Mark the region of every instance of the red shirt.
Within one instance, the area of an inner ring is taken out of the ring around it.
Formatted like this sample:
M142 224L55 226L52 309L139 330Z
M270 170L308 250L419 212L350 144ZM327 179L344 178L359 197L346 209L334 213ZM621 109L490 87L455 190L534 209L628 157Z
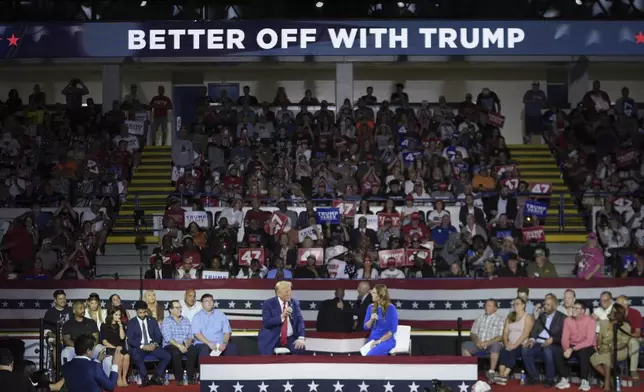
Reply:
M186 259L192 257L192 266L193 268L197 268L200 266L201 262L201 255L199 251L197 250L186 250L183 255L183 259Z
M24 226L20 225L13 225L11 229L7 231L3 238L3 244L9 244L13 242L14 246L7 250L8 255L10 260L14 262L19 262L26 261L33 258L35 249L33 243L33 238Z
M158 118L167 117L168 113L168 110L172 109L172 102L169 97L165 96L156 96L152 98L150 105L153 109L153 117Z
M173 251L167 251L163 252L158 247L150 257L150 264L155 265L155 260L157 256L161 256L163 259L163 265L174 265L178 264L181 260L181 258L179 254Z
M177 227L182 228L184 227L184 214L185 210L180 207L172 207L166 211L165 216L166 218L169 217L173 218L175 222Z
M631 327L631 331L635 330L636 329L642 329L643 322L641 313L637 310L632 307L628 308L627 320Z
M262 210L258 211L255 211L251 209L247 211L245 216L244 219L244 225L247 227L251 220L256 219L260 227L264 226L265 222L266 223L269 219L270 221L271 213Z

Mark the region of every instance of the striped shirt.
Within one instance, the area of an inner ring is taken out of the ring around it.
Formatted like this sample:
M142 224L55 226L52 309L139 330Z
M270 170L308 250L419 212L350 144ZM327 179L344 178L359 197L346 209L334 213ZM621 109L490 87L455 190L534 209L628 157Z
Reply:
M181 317L178 322L173 317L169 317L164 320L162 324L163 346L171 345L170 341L173 340L177 343L181 344L185 344L191 336L191 324L189 320L185 317Z
M474 322L471 329L471 333L476 335L480 341L487 341L503 335L505 318L496 312L490 315L485 313L477 318Z

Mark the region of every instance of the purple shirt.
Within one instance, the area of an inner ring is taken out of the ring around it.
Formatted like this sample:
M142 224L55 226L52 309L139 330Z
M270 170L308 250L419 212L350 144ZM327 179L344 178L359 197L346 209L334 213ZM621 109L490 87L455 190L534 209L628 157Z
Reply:
M577 269L577 278L584 279L590 271L592 271L595 267L599 265L600 267L593 276L594 278L598 278L602 276L602 268L601 268L604 264L604 257L603 252L601 248L595 248L583 247L580 251L581 256L582 256Z

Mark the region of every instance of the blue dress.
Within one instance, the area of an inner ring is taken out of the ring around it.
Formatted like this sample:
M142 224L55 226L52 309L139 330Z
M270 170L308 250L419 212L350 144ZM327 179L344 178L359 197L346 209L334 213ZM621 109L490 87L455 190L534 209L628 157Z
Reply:
M392 332L392 337L374 347L368 352L367 356L387 356L396 344L394 336L397 330L398 322L398 316L396 307L391 303L386 310L386 318L383 319L382 310L380 307L377 312L379 318L372 326L368 341L377 340L384 336L388 332ZM367 323L371 318L373 303L367 307L365 316L364 329L368 331Z

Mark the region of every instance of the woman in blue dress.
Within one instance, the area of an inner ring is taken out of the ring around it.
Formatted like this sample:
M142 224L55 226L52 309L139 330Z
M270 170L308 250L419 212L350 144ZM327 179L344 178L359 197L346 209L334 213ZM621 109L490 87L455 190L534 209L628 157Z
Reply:
M387 287L383 284L377 284L371 291L373 303L369 305L366 311L364 326L364 330L370 330L369 340L372 344L367 356L386 356L394 348L396 344L394 336L397 330L398 322L398 316L396 307L391 302Z

